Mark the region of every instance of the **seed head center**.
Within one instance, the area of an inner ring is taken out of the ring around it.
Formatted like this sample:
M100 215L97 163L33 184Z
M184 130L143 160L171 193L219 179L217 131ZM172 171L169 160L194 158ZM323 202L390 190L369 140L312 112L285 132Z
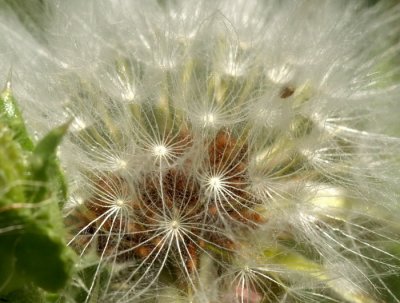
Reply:
M205 114L202 118L202 119L205 125L210 125L214 124L215 120L215 116L212 113L209 113Z
M176 220L174 220L170 223L170 227L175 230L176 230L180 227L180 223Z
M160 157L165 156L168 152L168 148L163 145L156 145L153 150L154 155L158 157Z
M124 205L124 201L121 199L117 199L115 202L117 206L123 206Z
M214 189L217 189L222 187L222 182L220 177L211 177L208 183L209 183L209 186Z

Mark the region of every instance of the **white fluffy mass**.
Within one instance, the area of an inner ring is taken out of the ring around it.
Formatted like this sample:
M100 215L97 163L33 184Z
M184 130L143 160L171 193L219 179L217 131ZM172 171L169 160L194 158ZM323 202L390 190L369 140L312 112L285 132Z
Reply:
M69 243L80 257L76 276L64 295L68 302L238 302L254 303L277 302L345 302L358 303L399 302L400 246L400 6L388 1L303 0L139 1L109 0L45 0L41 2L42 16L35 22L24 16L23 7L12 8L4 3L0 12L0 81L12 69L12 86L33 134L41 134L71 118L70 131L59 152L69 183L69 201L64 207L66 225L70 232Z

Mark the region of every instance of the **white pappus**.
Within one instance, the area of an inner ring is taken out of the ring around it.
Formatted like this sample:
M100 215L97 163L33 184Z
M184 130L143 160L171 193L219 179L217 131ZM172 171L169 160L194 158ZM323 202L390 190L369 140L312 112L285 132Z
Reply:
M400 6L388 1L299 0L295 1L262 0L181 1L56 0L41 2L44 12L41 26L27 26L18 10L5 7L0 12L0 68L4 71L12 67L14 95L20 100L31 131L41 133L73 117L69 133L60 150L60 157L69 182L69 201L65 207L65 222L70 234L69 243L80 257L78 273L65 293L67 302L349 302L353 303L400 302L400 297L395 288L400 270L400 183Z

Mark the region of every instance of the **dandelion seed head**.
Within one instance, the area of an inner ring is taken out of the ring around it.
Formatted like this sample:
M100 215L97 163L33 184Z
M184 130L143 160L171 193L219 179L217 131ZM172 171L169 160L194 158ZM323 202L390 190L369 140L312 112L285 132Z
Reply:
M117 168L121 170L125 170L127 168L127 164L128 164L125 160L121 159L116 159L115 162Z
M180 224L179 221L175 220L174 220L172 221L171 221L170 226L173 230L177 230L180 228Z
M134 101L136 96L134 89L130 88L128 88L126 92L122 92L121 95L124 100L129 101Z
M215 123L216 119L215 115L212 113L207 113L202 117L203 123L204 121L204 126L206 126L211 125L211 126Z
M153 149L153 153L156 157L160 158L165 157L167 156L169 152L168 148L164 145L155 145Z
M223 181L222 181L220 176L214 176L209 179L207 183L208 187L214 192L219 192L223 186Z
M71 195L69 202L70 205L74 206L78 206L83 204L85 200L85 198L79 195L75 194L76 195Z
M0 34L5 42L0 47L0 62L12 62L18 84L12 88L21 100L32 131L42 131L73 117L70 132L65 138L59 155L70 185L70 193L64 210L69 242L79 256L83 270L74 277L71 296L79 290L79 300L109 302L169 302L316 302L327 301L372 302L382 294L383 301L400 302L385 279L388 271L399 273L398 258L392 247L398 244L398 158L400 147L397 131L399 88L397 63L400 7L384 1L367 7L363 1L328 0L310 5L309 1L180 1L68 1L45 1L55 14L46 22L43 42L29 32L10 9L0 13ZM94 272L88 279L87 268Z
M86 122L80 118L79 117L75 117L71 125L71 129L74 131L80 131L84 129L88 126Z
M121 199L117 199L115 202L116 205L120 207L124 205L125 203L125 201Z

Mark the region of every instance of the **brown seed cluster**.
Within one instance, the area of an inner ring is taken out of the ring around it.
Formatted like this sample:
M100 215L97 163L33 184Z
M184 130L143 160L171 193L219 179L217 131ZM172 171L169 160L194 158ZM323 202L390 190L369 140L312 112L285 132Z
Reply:
M295 88L291 86L286 86L282 88L280 93L280 97L283 99L284 99L288 98L294 94L295 90Z
M231 251L235 248L235 242L222 232L227 221L241 226L254 227L264 219L253 210L254 200L246 189L248 185L247 168L247 144L242 144L227 131L221 129L208 144L202 170L209 173L222 172L228 193L222 198L212 194L200 179L193 175L193 169L190 163L171 167L163 171L149 173L143 176L139 184L131 184L121 176L111 175L96 181L96 194L83 203L83 207L76 210L67 220L77 228L74 234L80 233L72 244L78 251L92 240L99 253L105 253L106 257L114 258L118 261L128 261L132 259L150 263L156 259L167 259L172 265L177 260L184 263L187 271L192 272L197 269L201 250L214 251L218 250ZM175 242L169 242L168 232L170 236L177 229ZM125 197L119 208L115 198L119 196Z

